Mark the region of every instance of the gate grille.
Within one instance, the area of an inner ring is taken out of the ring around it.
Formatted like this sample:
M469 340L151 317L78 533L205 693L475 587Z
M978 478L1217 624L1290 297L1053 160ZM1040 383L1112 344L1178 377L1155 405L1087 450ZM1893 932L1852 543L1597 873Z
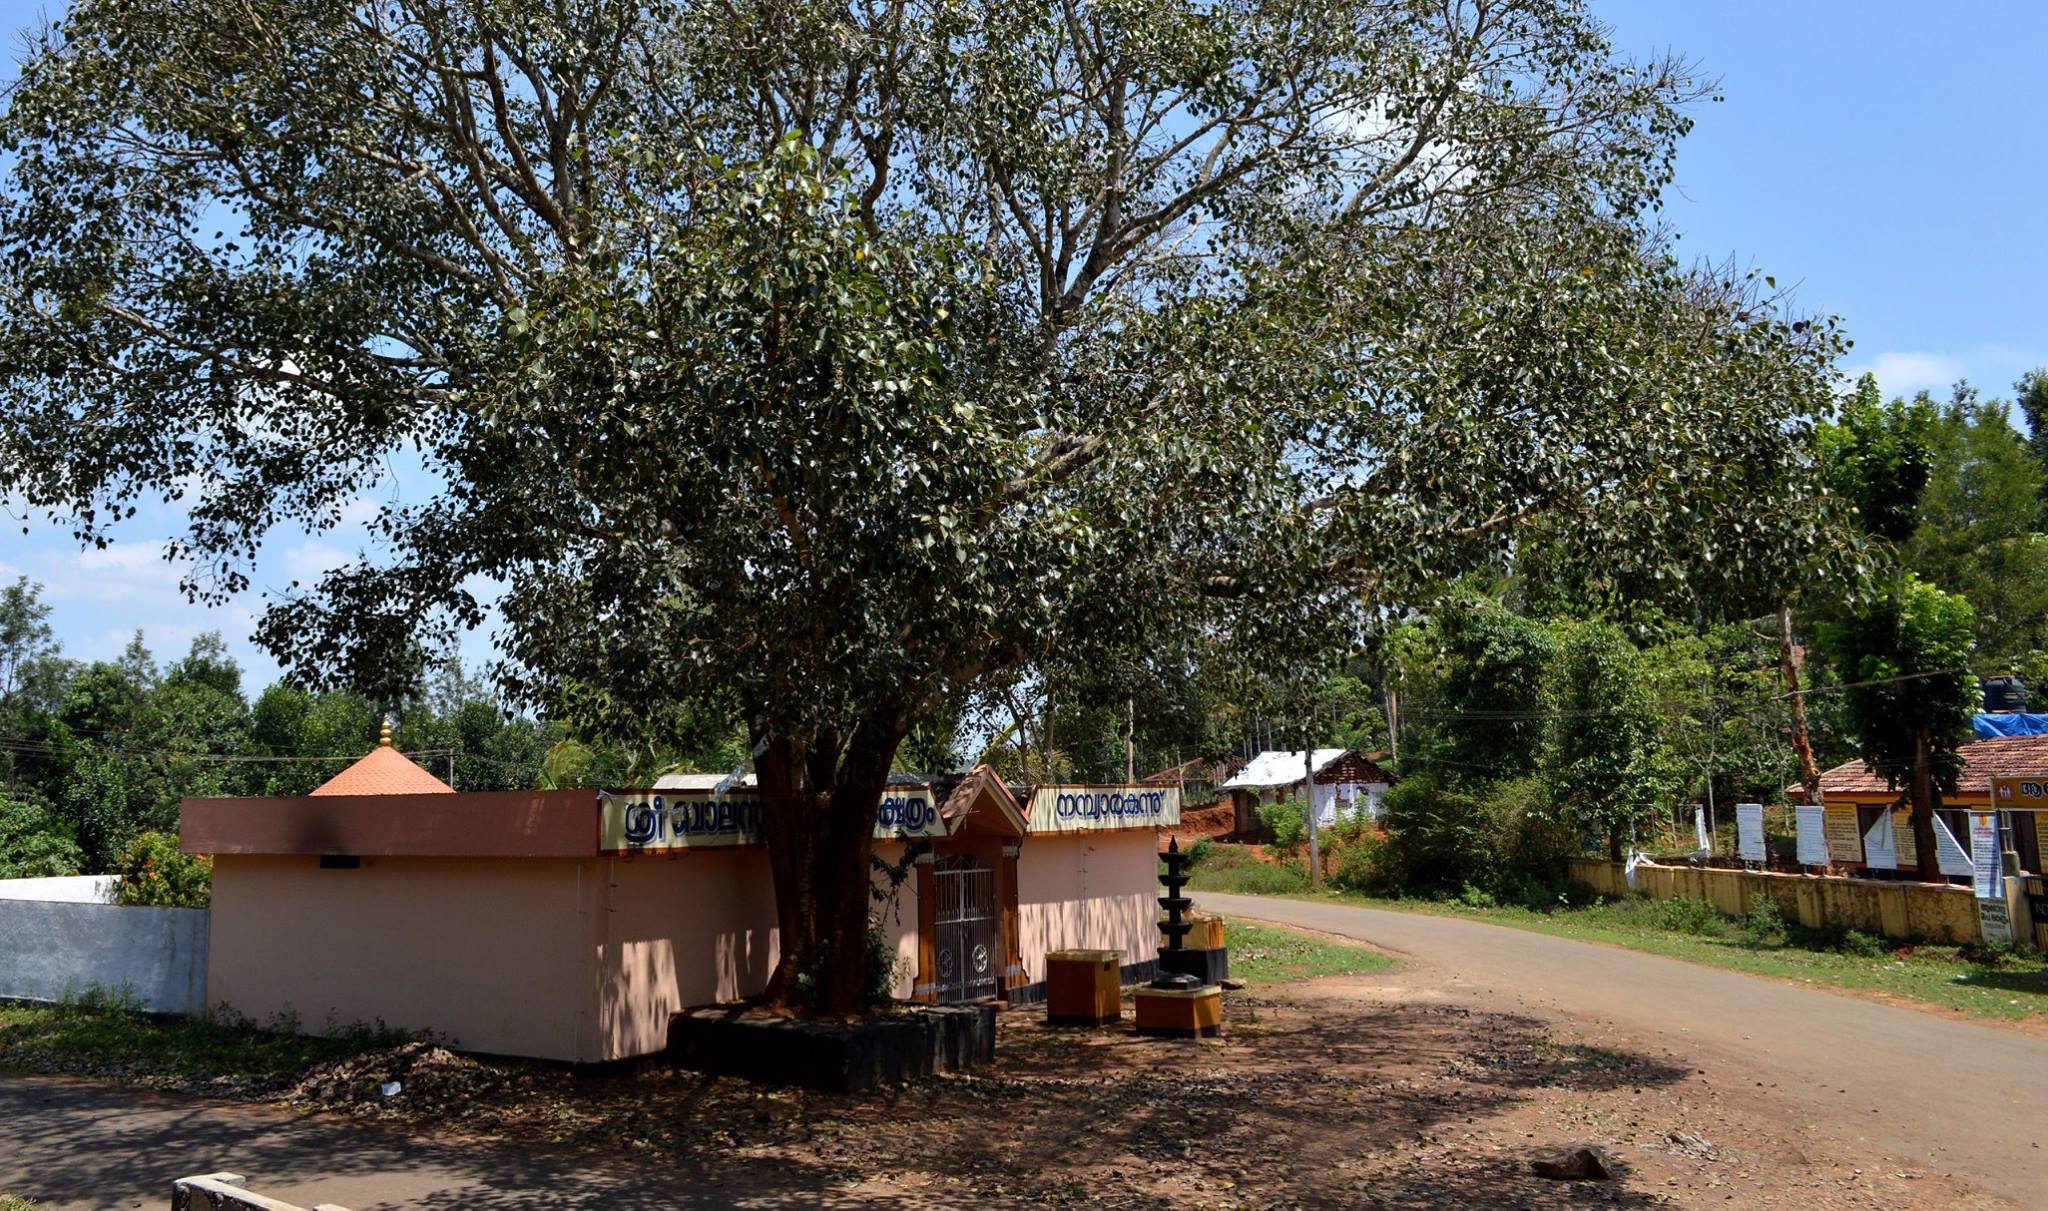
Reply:
M1001 967L994 871L966 857L939 860L933 874L935 945L934 997L938 1003L961 1003L997 996Z

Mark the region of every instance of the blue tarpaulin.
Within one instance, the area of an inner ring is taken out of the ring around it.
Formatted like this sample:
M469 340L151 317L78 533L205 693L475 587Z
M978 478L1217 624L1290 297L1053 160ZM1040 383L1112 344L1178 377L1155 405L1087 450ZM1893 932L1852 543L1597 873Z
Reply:
M1975 734L1979 739L2044 734L2048 734L2048 714L2028 713L1979 713L1974 716Z

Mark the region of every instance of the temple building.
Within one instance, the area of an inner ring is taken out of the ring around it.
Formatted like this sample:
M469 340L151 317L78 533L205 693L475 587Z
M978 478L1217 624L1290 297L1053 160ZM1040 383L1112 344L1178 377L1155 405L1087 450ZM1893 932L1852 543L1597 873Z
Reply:
M287 1020L315 1033L371 1023L431 1032L464 1050L582 1062L615 1061L662 1050L670 1016L686 1006L738 1000L761 991L776 963L776 914L756 792L745 782L682 775L650 789L457 792L391 746L388 726L377 748L305 797L187 798L181 807L181 848L215 858L206 968L206 1002L260 1021ZM1127 979L1149 978L1155 961L1156 830L1179 823L1179 789L1159 786L1010 786L984 766L964 775L894 777L879 806L874 849L883 862L910 869L879 914L886 944L895 956L895 995L921 1001L1026 1003L1042 998L1046 953L1064 949L1120 950Z

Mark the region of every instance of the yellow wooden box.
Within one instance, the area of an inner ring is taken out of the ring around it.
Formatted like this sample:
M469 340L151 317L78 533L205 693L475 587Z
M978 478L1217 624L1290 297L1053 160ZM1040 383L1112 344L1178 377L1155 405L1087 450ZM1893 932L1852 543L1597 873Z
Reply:
M1121 995L1120 980L1123 952L1112 950L1061 950L1047 953L1046 992L1047 1021L1057 1023L1098 1025L1121 1020Z
M1221 988L1213 984L1186 990L1143 988L1134 993L1136 1028L1140 1034L1182 1037L1211 1037L1221 1034Z

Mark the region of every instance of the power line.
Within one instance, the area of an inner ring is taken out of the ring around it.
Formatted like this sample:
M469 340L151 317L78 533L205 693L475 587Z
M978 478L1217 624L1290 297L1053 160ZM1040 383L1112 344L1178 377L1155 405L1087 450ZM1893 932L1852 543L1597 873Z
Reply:
M322 756L222 754L115 748L94 744L95 750L113 755L134 758L158 758L207 764L353 762L361 757L345 755ZM60 756L68 750L47 743L14 738L0 738L0 751ZM422 750L401 751L401 755L413 758L459 755L463 750L456 748L438 748ZM477 758L488 761L492 758Z

